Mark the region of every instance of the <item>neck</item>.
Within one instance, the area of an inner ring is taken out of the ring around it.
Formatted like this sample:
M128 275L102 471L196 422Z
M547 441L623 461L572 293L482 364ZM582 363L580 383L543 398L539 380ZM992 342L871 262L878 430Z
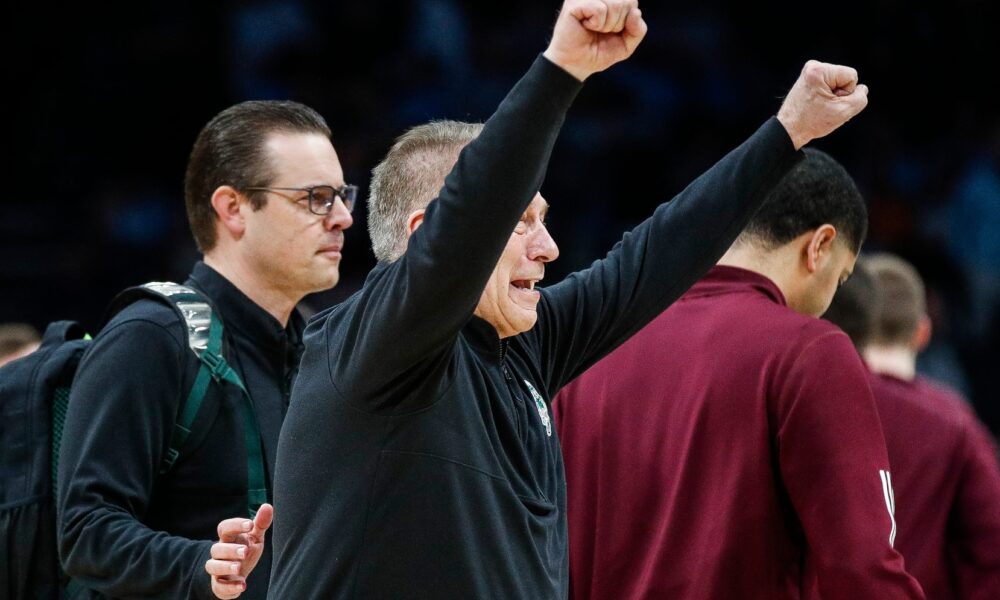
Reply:
M736 267L751 271L767 277L777 286L788 301L789 295L788 283L785 274L794 272L796 266L793 261L789 261L785 254L780 252L768 252L762 251L749 244L737 242L718 261L717 265Z
M286 290L280 288L269 282L266 274L262 274L243 262L224 255L220 252L213 252L204 255L204 262L224 277L252 301L274 317L283 327L287 326L291 313L302 298L301 294L290 293Z
M864 349L863 354L866 363L872 372L889 375L911 382L916 376L916 354L908 347L896 345L898 346L869 346Z

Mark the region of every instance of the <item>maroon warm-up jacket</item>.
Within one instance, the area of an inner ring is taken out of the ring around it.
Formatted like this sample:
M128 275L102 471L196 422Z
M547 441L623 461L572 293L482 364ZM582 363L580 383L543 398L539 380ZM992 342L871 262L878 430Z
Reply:
M1000 598L1000 471L995 443L969 407L957 393L921 377L907 381L888 375L874 374L870 381L884 430L898 502L896 517L899 530L896 546L905 559L908 571L919 581L929 598L944 600L956 599L983 600Z
M717 267L642 331L563 390L555 402L554 412L563 444L568 491L571 592L572 598L682 598L686 600L819 598L826 600L924 598L918 583L904 571L903 559L891 546L896 529L891 513L894 501L884 439L864 367L848 337L830 323L800 315L787 307L780 291L770 280L747 269Z

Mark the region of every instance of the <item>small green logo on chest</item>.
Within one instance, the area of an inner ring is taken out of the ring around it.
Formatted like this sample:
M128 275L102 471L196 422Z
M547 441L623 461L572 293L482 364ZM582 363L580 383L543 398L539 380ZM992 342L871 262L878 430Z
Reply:
M551 419L545 401L530 382L524 379L524 381L535 403L541 421L545 428L547 436L551 437L552 433Z

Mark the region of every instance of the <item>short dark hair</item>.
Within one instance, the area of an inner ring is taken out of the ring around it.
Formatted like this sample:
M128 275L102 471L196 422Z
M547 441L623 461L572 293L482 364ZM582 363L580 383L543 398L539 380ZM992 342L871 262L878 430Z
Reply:
M875 334L876 323L882 301L880 292L875 278L868 268L865 258L861 256L856 263L852 274L844 284L839 287L828 309L822 318L831 322L841 328L850 338L859 352L871 343Z
M315 133L330 138L331 132L324 119L314 110L302 104L289 101L246 101L225 109L210 120L198 135L188 160L185 181L185 201L189 224L195 241L202 252L211 250L216 244L215 222L216 216L210 202L211 196L220 186L228 185L238 190L269 185L274 177L265 150L266 140L273 133ZM259 209L266 204L266 195L257 192L247 194L254 209Z
M808 148L803 150L805 157L779 181L742 233L739 240L760 243L772 248L788 243L797 237L826 223L833 225L855 253L859 252L867 231L868 223L867 208L854 180L838 162L822 151Z

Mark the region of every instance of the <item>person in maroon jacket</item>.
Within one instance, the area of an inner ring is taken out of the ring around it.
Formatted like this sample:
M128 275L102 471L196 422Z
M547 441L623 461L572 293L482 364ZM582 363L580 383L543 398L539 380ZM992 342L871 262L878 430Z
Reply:
M816 318L825 311L838 285L849 277L868 225L865 205L850 175L828 155L806 148L806 158L782 179L733 245L713 269L673 305L621 347L563 389L553 406L564 452L568 494L571 588L573 598L780 599L784 598L871 599L923 598L923 593L892 546L896 530L888 457L866 372L848 337L830 323Z
M910 570L931 599L1000 599L1000 472L995 441L958 392L916 374L916 356L930 341L931 323L927 315L923 283L913 266L897 257L883 253L858 261L857 275L838 292L825 318L840 326L854 341L872 371L870 382L881 419L894 476L893 481L901 499L896 515L899 529L896 545Z

